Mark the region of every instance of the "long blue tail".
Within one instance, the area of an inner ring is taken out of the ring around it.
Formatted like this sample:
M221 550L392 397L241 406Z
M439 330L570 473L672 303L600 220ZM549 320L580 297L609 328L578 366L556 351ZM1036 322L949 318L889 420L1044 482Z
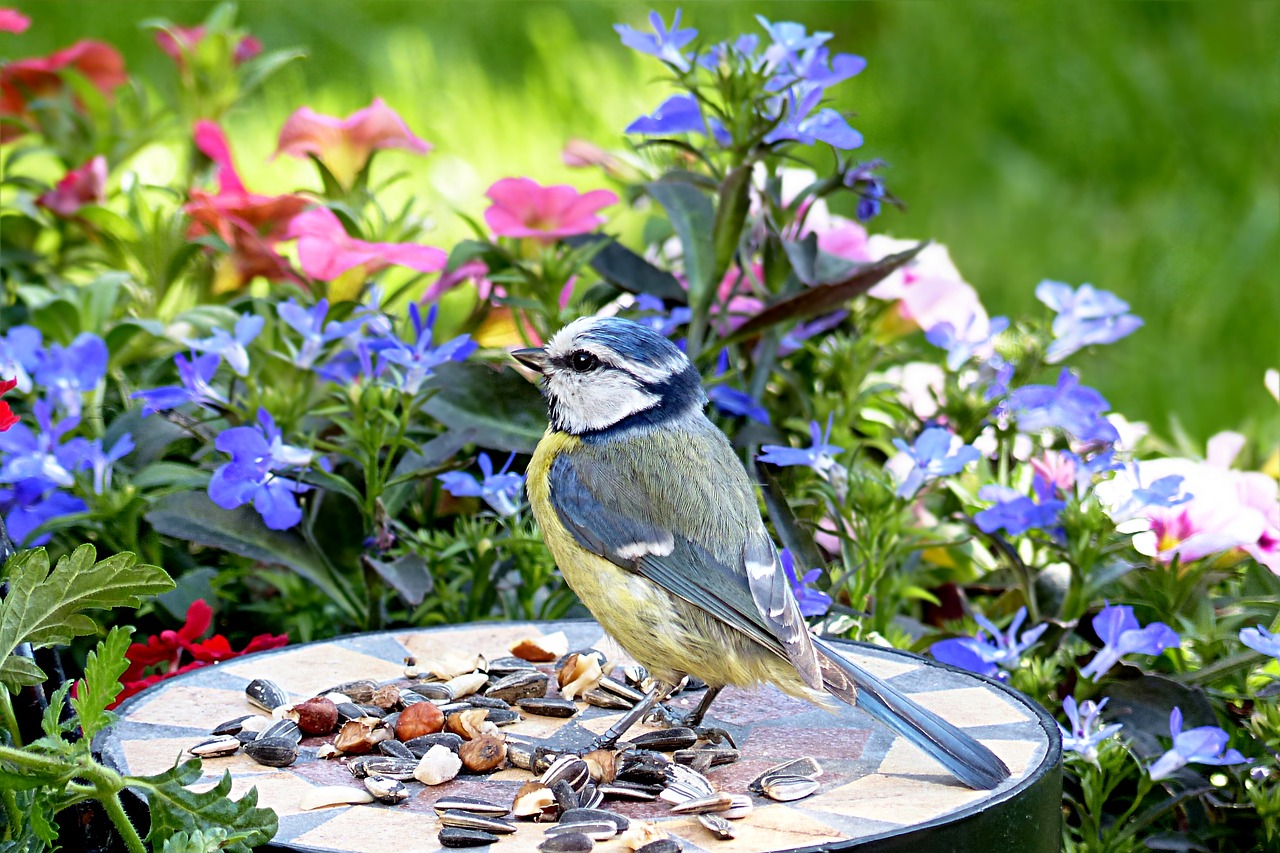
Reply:
M830 693L848 704L857 706L907 739L952 772L963 784L975 789L992 790L1011 775L1002 760L974 738L932 712L922 707L882 680L849 661L828 645L815 638L824 685Z

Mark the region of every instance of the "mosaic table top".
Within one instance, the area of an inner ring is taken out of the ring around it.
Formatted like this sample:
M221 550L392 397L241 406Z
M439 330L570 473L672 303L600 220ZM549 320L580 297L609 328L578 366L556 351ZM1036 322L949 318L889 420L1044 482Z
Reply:
M712 706L705 724L728 730L743 753L741 760L706 772L719 790L740 795L765 768L805 755L817 759L824 771L816 794L788 804L753 797L755 809L735 825L736 839L718 841L692 817L672 815L666 802L605 802L605 807L630 817L652 820L680 840L683 850L740 853L805 849L874 849L876 839L900 839L924 827L938 827L1014 800L1061 760L1056 728L1033 702L1000 684L911 655L860 644L838 644L843 654L981 740L1004 761L1014 775L995 791L972 791L959 783L922 752L857 709L842 706L833 714L769 688L752 690L726 689ZM164 682L126 702L120 709L120 721L98 744L108 762L129 774L156 774L189 757L182 752L218 723L254 712L243 691L253 678L271 678L299 702L347 680L365 679L406 685L403 659L431 660L464 650L495 658L509 655L512 643L563 630L572 649L597 648L615 662L628 659L593 621L549 623L494 623L359 635L268 652L201 669ZM294 850L382 853L409 845L416 851L437 851L440 825L432 806L440 796L458 794L509 803L530 772L509 767L486 776L464 776L434 788L411 782L413 797L398 805L354 805L302 811L300 796L315 785L363 786L339 761L316 759L316 749L335 736L305 738L298 762L282 770L259 765L242 753L203 760L204 777L192 786L210 787L230 770L234 799L256 786L259 805L276 811L280 829L273 845ZM579 703L580 713L568 719L532 716L502 730L510 735L544 739L561 748L584 745L623 713ZM521 822L519 830L491 847L496 853L533 852L544 838L544 826ZM689 690L672 698L670 705L692 708L703 694ZM598 853L620 853L625 850L616 840L596 844ZM637 724L628 737L654 727Z

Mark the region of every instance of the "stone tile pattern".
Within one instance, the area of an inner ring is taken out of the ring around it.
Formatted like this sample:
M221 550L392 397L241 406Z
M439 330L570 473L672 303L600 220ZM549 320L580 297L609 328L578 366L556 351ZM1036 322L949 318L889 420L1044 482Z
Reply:
M743 751L743 760L708 772L720 790L745 794L748 782L768 767L793 757L812 756L825 768L817 794L785 805L756 797L753 813L735 823L736 839L716 841L694 820L671 815L666 804L605 802L607 807L629 816L656 821L682 841L683 850L762 853L910 832L913 827L1003 796L1047 759L1049 740L1024 699L981 680L908 655L865 645L841 647L850 659L910 693L917 701L973 733L1006 761L1015 776L995 792L975 792L964 787L920 751L856 709L840 706L833 714L770 689L727 689L713 706L706 724L726 728ZM106 759L125 773L157 774L184 756L182 751L221 721L254 712L243 698L243 687L254 677L270 677L299 700L353 678L402 679L402 659L411 654L421 660L476 653L499 658L518 640L564 630L571 649L599 648L616 656L618 648L590 621L539 624L477 624L430 630L385 632L287 648L205 668L163 683L124 704L119 722L99 743ZM510 767L490 776L464 776L433 789L411 783L416 794L405 804L346 806L301 812L300 793L315 785L360 785L339 762L316 760L315 751L328 738L306 738L298 763L281 770L260 766L241 754L204 760L204 776L192 787L208 787L228 770L234 779L233 799L256 786L260 805L276 810L281 822L275 845L303 851L364 851L380 853L410 845L416 851L436 851L439 825L431 805L443 794L463 794L507 802L531 774ZM580 703L581 712L567 721L536 717L505 729L566 747L584 744L619 715ZM535 851L543 836L540 826L522 823L519 832L492 846L496 853ZM674 705L692 707L700 692L674 696ZM598 853L614 853L624 848L615 841L597 844Z

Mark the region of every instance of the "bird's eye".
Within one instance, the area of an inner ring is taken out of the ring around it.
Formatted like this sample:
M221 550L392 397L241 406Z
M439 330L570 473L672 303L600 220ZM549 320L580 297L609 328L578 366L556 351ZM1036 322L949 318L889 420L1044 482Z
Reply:
M599 366L600 362L597 356L592 353L580 350L572 353L569 359L570 367L577 372L584 373L592 370Z

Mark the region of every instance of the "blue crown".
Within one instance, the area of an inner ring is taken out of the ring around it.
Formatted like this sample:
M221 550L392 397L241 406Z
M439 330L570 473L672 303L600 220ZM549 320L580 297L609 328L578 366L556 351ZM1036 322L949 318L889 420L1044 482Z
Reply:
M655 367L671 365L673 361L687 363L685 356L673 343L653 329L630 320L616 317L602 317L595 320L591 327L579 334L582 340L594 341L613 350L628 360L644 365Z

